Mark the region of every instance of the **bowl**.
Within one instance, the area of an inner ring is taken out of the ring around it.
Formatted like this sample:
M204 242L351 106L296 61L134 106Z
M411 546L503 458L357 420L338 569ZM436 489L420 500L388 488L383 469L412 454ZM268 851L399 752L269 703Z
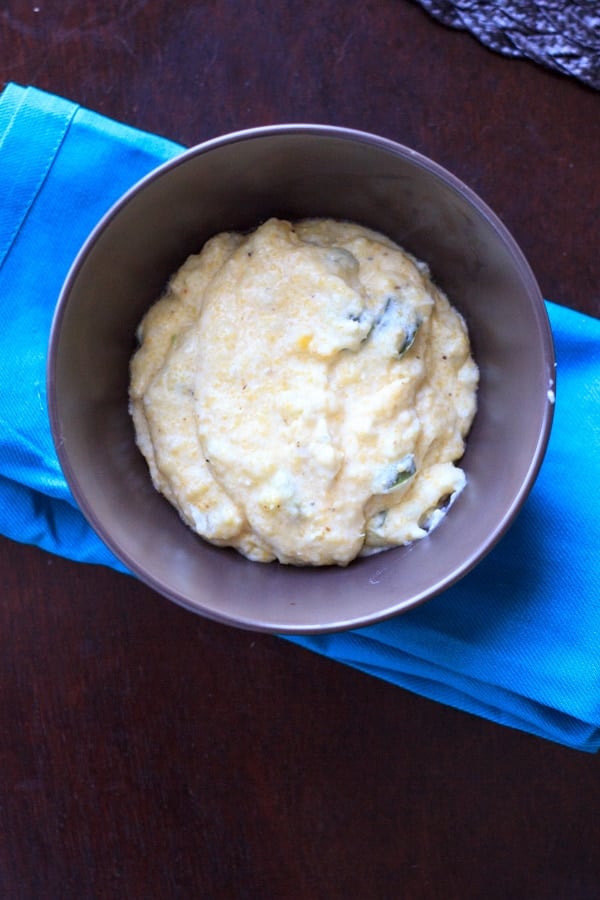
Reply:
M348 129L318 125L294 124L255 128L211 140L189 150L153 171L124 195L95 228L78 255L65 282L54 317L49 347L48 391L51 426L59 460L76 501L98 535L133 573L165 597L209 618L243 628L278 633L314 633L356 628L402 613L432 598L462 578L488 553L513 522L536 478L548 441L553 414L554 358L551 332L541 293L523 254L496 215L460 180L425 156L382 137ZM466 320L480 374L478 410L461 464L467 476L467 486L438 528L420 542L356 560L347 567L306 568L250 562L232 550L209 545L187 528L171 505L153 489L145 461L137 449L128 409L128 369L138 323L146 309L160 296L171 274L211 236L223 230L248 230L271 216L295 219L318 216L353 220L384 233L429 265L433 276Z

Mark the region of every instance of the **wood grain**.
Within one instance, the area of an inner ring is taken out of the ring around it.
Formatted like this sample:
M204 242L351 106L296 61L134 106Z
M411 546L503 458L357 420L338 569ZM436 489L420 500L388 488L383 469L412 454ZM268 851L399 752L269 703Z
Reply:
M237 631L196 618L126 576L69 562L1 539L2 601L0 605L0 897L10 900L97 900L101 898L250 898L417 900L592 900L600 895L599 760L425 700L272 637ZM467 182L502 218L528 256L546 298L600 316L598 233L600 119L598 94L578 83L525 62L496 56L467 34L445 29L411 2L218 2L28 2L10 0L0 12L0 77L63 95L109 116L189 144L248 125L289 121L329 122L379 132L429 155Z

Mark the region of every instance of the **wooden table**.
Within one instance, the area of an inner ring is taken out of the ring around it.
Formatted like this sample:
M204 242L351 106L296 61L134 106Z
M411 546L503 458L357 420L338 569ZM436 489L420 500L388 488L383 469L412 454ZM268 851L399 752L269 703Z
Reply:
M262 898L412 900L594 900L600 896L599 757L564 748L423 699L272 637L230 629L193 616L126 576L69 562L2 539L0 545L2 579L0 681L0 896L5 900L96 900L100 898ZM99 112L188 144L254 124L294 121L330 122L381 133L426 153L461 177L497 211L525 251L546 298L600 316L598 239L600 103L597 92L528 62L509 60L487 50L468 34L446 29L408 0L273 2L130 0L38 2L11 0L0 10L0 76L68 97Z

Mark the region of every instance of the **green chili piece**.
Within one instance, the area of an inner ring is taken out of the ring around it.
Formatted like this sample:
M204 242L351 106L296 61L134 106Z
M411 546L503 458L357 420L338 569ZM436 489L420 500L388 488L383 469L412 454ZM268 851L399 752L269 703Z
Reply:
M429 533L441 520L452 503L454 497L454 493L449 493L442 496L435 506L425 511L421 516L418 522L419 527Z
M413 454L407 454L397 462L387 465L381 474L378 483L378 493L387 493L394 490L402 485L415 475L416 471L416 466L415 459Z
M406 327L403 340L400 345L398 351L399 358L402 358L412 346L415 340L419 328L422 323L421 319L415 319L415 321Z
M374 531L381 528L385 523L387 517L388 511L387 509L382 509L371 518L370 525L371 530Z
M386 299L383 308L375 317L372 329L393 329L398 335L398 345L397 350L398 358L402 358L411 348L415 340L418 330L422 323L422 319L411 310L404 308L399 298L394 295L389 295Z

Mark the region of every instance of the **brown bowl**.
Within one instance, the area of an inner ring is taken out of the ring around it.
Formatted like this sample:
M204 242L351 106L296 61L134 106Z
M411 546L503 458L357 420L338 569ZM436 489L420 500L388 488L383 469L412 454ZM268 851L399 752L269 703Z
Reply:
M131 189L100 222L80 252L65 283L55 315L49 348L48 387L51 424L59 458L74 496L94 529L122 562L156 591L198 613L243 628L285 633L332 631L366 625L412 608L452 585L480 561L510 526L534 482L547 445L553 413L554 357L550 328L539 288L518 246L492 211L467 187L437 164L405 147L373 135L329 126L285 125L253 129L209 141L163 165ZM146 465L136 447L127 403L128 369L137 323L184 259L218 231L250 229L272 215L292 219L320 216L349 219L383 232L430 265L434 277L466 319L480 372L479 407L462 463L469 483L440 526L422 541L353 562L349 567L299 568L249 562L234 551L208 545L189 530L166 500L153 489Z

